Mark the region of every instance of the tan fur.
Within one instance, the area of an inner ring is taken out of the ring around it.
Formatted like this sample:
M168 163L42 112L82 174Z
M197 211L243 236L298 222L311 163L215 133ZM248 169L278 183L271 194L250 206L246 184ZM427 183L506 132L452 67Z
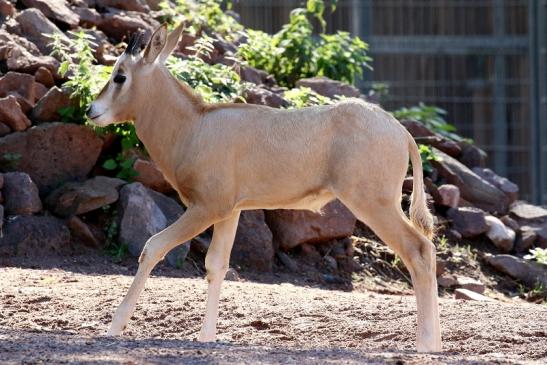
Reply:
M109 334L120 334L132 313L147 276L154 266L169 250L214 225L214 236L206 261L209 294L205 319L199 340L210 341L215 339L220 287L226 271L240 211L248 209L310 209L316 211L332 199L338 198L362 221L368 224L402 259L409 269L415 286L418 308L418 327L417 346L419 351L441 351L441 345L435 272L435 247L428 238L432 231L432 218L425 204L421 162L417 147L412 138L397 120L377 106L357 99L349 99L333 105L293 110L282 110L261 106L238 104L207 105L187 87L175 80L161 63L127 56L119 61L114 71L124 69L131 81L127 86L109 85L95 103L91 112L96 124L106 125L130 116L134 118L137 134L167 179L176 189L187 208L186 213L175 223L149 240L142 252L139 269L132 286L116 313ZM409 221L400 207L402 182L406 174L409 156L413 165L415 187ZM108 100L115 87L119 95L116 100ZM158 56L165 58L170 46ZM168 44L176 44L171 33Z

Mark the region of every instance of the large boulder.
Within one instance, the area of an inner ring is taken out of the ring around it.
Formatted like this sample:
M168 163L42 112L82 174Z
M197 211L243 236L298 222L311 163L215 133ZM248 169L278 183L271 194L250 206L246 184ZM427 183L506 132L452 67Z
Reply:
M38 212L42 209L42 204L38 193L38 189L30 177L30 176L25 173L19 172L11 172L3 174L4 183L3 192L5 199L5 211L7 215L31 215Z
M447 212L447 216L452 222L453 228L465 238L470 238L475 237L487 232L489 228L485 218L485 214L481 209L470 207L462 207L460 208L450 208Z
M521 231L525 227L529 232L533 232L536 238L536 244L542 247L547 247L547 209L519 201L518 201L511 205L510 212L511 217L521 225Z
M346 83L330 79L326 77L313 77L315 78L302 79L297 81L296 84L297 87L307 87L319 94L330 98L334 98L335 96L356 97L356 98L360 97L360 91L355 87Z
M35 105L35 103L41 96L41 90L44 86L36 82L33 76L31 75L9 71L7 74L0 78L0 97L11 95L15 96L19 103L25 110Z
M465 141L458 142L461 149L461 154L458 159L466 166L470 168L479 167L485 167L486 165L487 155L485 151L474 145L470 143Z
M148 189L138 182L125 185L120 191L120 198L118 206L118 210L120 222L119 241L128 246L130 254L134 256L140 256L145 244L149 238L167 227L181 216L184 210L176 201L152 190ZM189 244L183 243L169 252L166 257L168 263L173 266L179 267L185 259L189 249Z
M95 164L102 148L102 140L89 128L73 124L51 123L46 123L23 132L16 132L0 138L0 167L7 170L14 170L28 173L36 184L42 194L48 193L54 188L69 180L81 179L87 176Z
M64 26L72 29L77 27L79 23L79 16L72 11L65 0L21 0L24 5L29 8L34 8L39 10L48 18L55 22Z
M273 236L268 226L265 222L264 212L260 210L255 210L251 211L242 211L231 255L231 262L232 264L263 272L271 272L273 267L274 249L272 240Z
M13 131L23 131L31 126L31 122L22 111L20 106L16 98L12 94L4 98L0 98L0 122L5 124L9 126Z
M300 210L280 210L266 211L266 221L273 234L275 243L279 245L282 249L291 249L303 243L318 243L328 241L333 239L346 237L352 234L356 223L356 219L350 211L339 201L335 200L324 207L321 213L315 213L310 211Z
M547 287L547 266L537 263L529 261L510 255L485 255L485 261L499 271L504 273L520 281L528 287L533 288L540 286L544 288Z
M56 34L61 38L61 40L67 41L68 39L64 33L39 10L34 8L30 8L22 11L13 19L6 23L7 29L11 32L26 38L30 41L33 42L44 55L50 54L53 49L49 44L52 42L51 35Z
M497 188L476 174L467 167L452 157L438 150L435 150L438 159L431 162L438 171L440 176L444 178L449 183L455 185L460 189L461 197L479 208L489 212L503 214L507 212L509 205L509 200L505 194Z
M4 227L3 237L0 237L0 251L3 251L20 256L28 256L37 257L50 254L56 254L69 252L70 246L70 232L62 220L49 216L20 216L13 219L8 220Z
M57 215L63 217L71 217L69 216L84 214L116 202L119 199L118 188L126 183L124 180L102 176L96 176L82 183L76 182L68 182L52 192L46 199L46 204L50 210Z

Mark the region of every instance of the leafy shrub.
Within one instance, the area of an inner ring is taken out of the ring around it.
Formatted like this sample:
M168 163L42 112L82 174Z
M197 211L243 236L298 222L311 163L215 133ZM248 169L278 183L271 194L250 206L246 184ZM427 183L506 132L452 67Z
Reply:
M244 29L233 17L226 14L221 5L226 2L226 6L229 10L232 5L232 1L213 0L176 0L173 5L168 1L161 1L160 6L164 15L162 20L171 24L183 22L187 23L187 30L194 35L202 30L209 31L213 31L226 37L227 39L232 40L236 33Z
M404 107L393 112L394 117L400 120L406 119L413 120L423 123L423 124L434 132L454 141L460 141L464 139L455 133L456 129L455 126L445 121L444 116L448 113L444 110L434 106L430 106L420 103L420 105L409 108Z
M433 171L433 166L431 165L431 161L437 161L438 159L433 150L430 146L419 144L418 146L422 162L422 167L425 173L432 173Z
M362 76L364 67L369 67L370 58L367 54L368 45L357 37L351 37L349 33L340 31L335 34L329 35L322 33L319 39L313 38L313 26L309 18L319 18L324 29L324 21L323 17L324 5L323 0L308 0L306 9L298 8L291 11L289 23L283 26L279 32L272 36L260 31L247 31L247 42L241 45L238 54L242 59L250 65L273 74L279 83L284 86L293 87L298 79L320 75L353 84L357 78Z
M285 92L284 97L290 104L290 108L299 108L318 105L326 105L331 104L335 102L335 100L328 97L323 96L315 92L311 89L307 87L300 87L298 88L294 88Z

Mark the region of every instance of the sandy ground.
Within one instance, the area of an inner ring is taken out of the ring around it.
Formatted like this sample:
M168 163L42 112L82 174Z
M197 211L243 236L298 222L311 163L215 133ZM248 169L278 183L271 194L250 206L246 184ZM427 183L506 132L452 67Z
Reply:
M28 265L0 267L0 363L33 363L210 364L354 364L360 363L406 364L547 363L547 307L543 305L469 302L441 299L441 317L445 352L441 354L414 354L415 318L415 302L412 296L385 295L372 292L346 292L307 287L286 283L267 284L247 281L226 281L220 306L219 341L215 344L202 344L195 342L205 307L206 283L200 278L165 276L160 270L155 272L140 300L135 314L121 339L103 337L115 308L130 285L134 268L126 268L105 262L103 266L66 263L57 268Z

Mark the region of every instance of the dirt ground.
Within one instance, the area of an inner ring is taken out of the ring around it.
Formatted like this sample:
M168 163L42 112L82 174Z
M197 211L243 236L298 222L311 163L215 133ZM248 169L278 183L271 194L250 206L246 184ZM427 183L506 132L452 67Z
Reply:
M542 305L507 303L482 303L442 299L440 303L444 345L443 354L414 354L415 322L415 302L412 296L387 295L357 289L351 292L329 290L286 282L273 276L261 283L245 279L225 282L220 308L219 341L213 345L194 342L203 316L207 286L204 279L163 267L155 271L139 301L135 314L121 339L103 337L113 312L130 285L135 266L114 265L108 258L83 256L39 265L26 261L0 262L0 363L29 364L41 363L190 364L408 364L547 363L547 307Z

